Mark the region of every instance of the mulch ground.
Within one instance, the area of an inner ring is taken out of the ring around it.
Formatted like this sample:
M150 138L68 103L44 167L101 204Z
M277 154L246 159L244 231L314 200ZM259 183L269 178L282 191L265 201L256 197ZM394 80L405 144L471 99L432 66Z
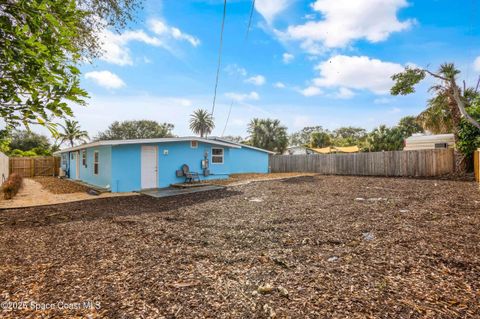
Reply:
M226 186L245 182L266 180L270 180L288 178L302 176L312 176L316 174L310 173L304 173L294 172L292 173L269 173L265 174L259 173L234 174L231 174L228 179L208 180L204 181L205 183Z
M0 310L0 317L11 318L98 318L357 318L480 318L480 192L477 184L471 182L357 177L311 176L284 180L252 183L219 191L160 199L142 196L114 198L0 212L0 301L24 301L25 308L20 310ZM31 300L39 307L46 303L55 305L51 309L33 311L29 307ZM92 308L80 303L93 300ZM71 309L61 309L60 305L69 305Z
M61 179L56 177L42 176L38 176L33 178L33 180L39 183L46 189L52 193L57 194L67 194L81 192L86 192L89 188L85 186L76 183L65 179Z

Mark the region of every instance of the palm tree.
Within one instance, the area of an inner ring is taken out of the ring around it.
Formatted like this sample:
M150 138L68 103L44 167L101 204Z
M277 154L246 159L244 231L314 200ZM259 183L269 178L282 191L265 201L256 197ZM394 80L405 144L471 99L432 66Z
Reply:
M288 142L288 138L286 130L286 127L282 126L279 120L253 118L249 124L248 128L248 132L250 135L249 144L253 146L281 153L285 152Z
M195 110L191 116L190 123L190 128L193 133L198 134L203 138L210 134L215 126L213 117L207 110L201 109L197 109L199 110Z
M60 143L61 144L65 142L69 142L71 147L73 147L75 143L75 141L78 141L87 142L89 138L87 131L81 130L78 121L72 120L67 120L69 119L65 120L65 125L59 124L58 124L63 130L63 132L59 133L59 137Z

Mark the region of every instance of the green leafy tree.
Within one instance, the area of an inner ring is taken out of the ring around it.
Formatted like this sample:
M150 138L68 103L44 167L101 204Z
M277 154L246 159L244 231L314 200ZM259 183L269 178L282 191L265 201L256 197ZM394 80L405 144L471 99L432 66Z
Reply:
M125 26L127 20L131 19L135 11L139 6L140 1L129 0L16 0L14 1L0 1L0 84L0 114L9 129L23 124L26 128L33 123L46 126L52 133L56 133L56 128L52 121L54 117L72 116L72 111L67 101L83 105L88 94L79 87L80 72L76 66L83 57L94 57L100 54L101 41L97 35L100 30L108 26L113 26L119 29Z
M31 131L22 130L20 131L13 131L11 135L10 145L9 146L11 150L29 151L35 149L49 150L51 145L48 137L40 134L35 133Z
M356 145L359 146L364 143L367 137L367 133L365 129L358 127L352 127L341 127L333 131L333 136L332 140L333 145L338 146L352 146Z
M331 136L329 133L325 132L312 132L310 136L310 141L309 146L315 148L321 148L326 147L331 145Z
M99 133L95 138L95 140L114 140L137 139L160 138L173 137L172 130L174 129L174 125L169 123L160 123L150 120L132 120L122 122L116 121L111 124L106 131Z
M400 129L397 127L390 128L384 125L381 125L375 129L368 135L367 140L369 150L374 152L381 151L390 151L401 150L403 149L404 137Z
M480 129L474 126L469 122L465 119L462 119L458 131L459 141L457 142L457 146L458 150L464 154L471 155L476 150L480 147ZM473 102L467 109L468 113L475 119L480 120L480 98L476 98Z
M406 116L402 118L401 118L397 126L401 133L404 138L407 138L411 136L416 133L423 133L424 131L422 127L418 122L416 117L412 116Z
M437 105L437 111L442 110L448 110L451 123L452 131L455 137L456 145L460 140L460 136L459 132L461 124L464 120L480 130L480 122L470 115L467 110L476 94L475 90L464 87L461 89L457 84L457 77L460 73L453 63L443 63L437 72L432 72L426 69L415 68L407 67L404 72L393 75L394 85L391 89L392 95L403 95L410 94L415 92L415 85L421 81L428 75L439 81L429 89L435 93L437 99L434 103L441 103L441 105ZM461 175L465 172L468 165L469 155L461 152L455 152L456 172ZM428 122L433 122L429 118Z
M311 141L311 137L312 133L319 132L325 132L323 128L320 126L308 126L310 127L305 127L301 130L290 135L289 138L289 145L292 146L305 146L309 145Z
M428 100L427 104L427 108L423 111L417 116L417 122L421 125L423 129L429 131L434 134L445 134L453 132L453 125L452 118L448 101L448 96L445 94L440 94L435 96Z
M249 124L248 129L249 137L248 144L253 146L272 151L279 153L283 153L286 149L288 144L288 139L286 126L281 125L280 120L264 119L253 118Z
M87 142L89 138L87 131L81 130L78 121L72 120L65 120L65 125L57 124L62 128L62 132L60 132L59 136L60 144L65 142L69 142L70 146L73 147L76 141Z
M201 137L205 137L212 132L215 126L213 117L207 110L203 109L198 109L193 112L190 119L190 129L194 134L198 134Z

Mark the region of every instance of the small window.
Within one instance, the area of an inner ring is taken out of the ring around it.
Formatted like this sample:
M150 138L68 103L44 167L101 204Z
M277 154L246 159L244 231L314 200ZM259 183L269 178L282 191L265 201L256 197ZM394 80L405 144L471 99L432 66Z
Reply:
M83 150L82 153L82 165L85 167L87 167L87 154L86 150Z
M448 148L448 144L446 143L436 143L435 145L435 149L439 149Z
M215 164L223 164L224 162L224 149L222 148L212 148L212 163Z
M98 151L95 151L94 154L94 174L97 175L98 175L99 171L99 155Z
M74 153L72 151L71 156L71 160L74 160Z
M198 148L198 141L191 141L191 148Z

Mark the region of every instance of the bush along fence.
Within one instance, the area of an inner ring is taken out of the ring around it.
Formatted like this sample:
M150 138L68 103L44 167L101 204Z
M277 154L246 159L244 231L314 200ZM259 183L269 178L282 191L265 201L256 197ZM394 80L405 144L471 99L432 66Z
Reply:
M10 174L16 173L23 177L46 176L57 176L59 172L60 162L60 157L48 156L50 157L10 157Z
M2 185L2 190L4 194L4 199L11 199L17 194L23 183L23 179L19 174L13 173L12 172L9 177Z
M395 176L428 177L438 176L450 174L454 172L454 151L451 149L434 149L430 150L404 151L373 152L367 153L339 154L322 154L300 155L274 155L270 157L270 166L271 172L313 172L328 175L357 175L380 176Z

